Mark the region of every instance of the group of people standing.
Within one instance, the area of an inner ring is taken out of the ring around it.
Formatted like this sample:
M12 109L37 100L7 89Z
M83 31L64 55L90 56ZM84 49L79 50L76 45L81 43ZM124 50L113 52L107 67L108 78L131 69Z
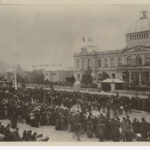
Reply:
M0 141L14 141L18 142L23 141L48 141L49 139L49 137L44 137L43 134L37 134L37 132L32 133L32 130L24 130L22 135L20 135L19 130L19 128L12 128L11 124L7 124L6 126L2 125L1 121L0 124Z
M17 129L17 122L20 121L29 124L33 127L38 127L46 125L49 126L55 126L56 130L67 130L74 133L79 141L81 136L86 134L90 139L95 137L99 139L99 141L150 141L150 124L143 117L141 121L135 118L132 122L129 116L132 109L137 109L142 110L149 111L150 101L149 99L141 99L124 97L114 96L99 95L94 94L74 92L53 90L37 89L18 89L16 92L12 87L11 89L3 88L0 91L0 119L9 119L11 122L11 126L13 129ZM122 114L126 117L121 117Z

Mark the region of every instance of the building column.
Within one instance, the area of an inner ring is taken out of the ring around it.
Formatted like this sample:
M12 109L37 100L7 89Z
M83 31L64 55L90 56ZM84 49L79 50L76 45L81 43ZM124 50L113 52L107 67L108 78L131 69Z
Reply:
M111 92L115 91L115 83L111 83Z
M118 79L119 77L122 81L123 79L123 73L121 71L118 75L119 75Z
M131 85L131 72L129 72L129 82Z
M139 72L139 85L141 85L141 72Z

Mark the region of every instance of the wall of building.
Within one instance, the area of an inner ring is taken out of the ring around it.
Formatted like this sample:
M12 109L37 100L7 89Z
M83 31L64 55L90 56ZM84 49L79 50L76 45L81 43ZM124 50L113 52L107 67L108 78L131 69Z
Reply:
M60 71L45 71L44 73L45 81L47 78L48 81L53 82L59 82L66 81L66 78L70 77L74 75L74 71L66 70L68 71L62 70Z
M126 37L126 45L125 49L120 50L103 52L99 52L97 51L98 49L94 46L85 46L81 48L81 52L77 54L77 52L74 56L75 67L74 74L74 75L76 79L77 80L81 81L84 71L88 69L86 68L91 68L94 81L94 82L98 83L99 81L99 76L104 72L106 73L109 78L116 78L124 80L127 82L132 84L135 83L140 85L144 84L146 85L149 81L150 83L150 28L149 24L150 20L147 16L145 11L141 12L142 17L140 16L139 20L138 20L132 24L131 24L130 28L131 30L125 35Z
M117 51L113 53L112 52L104 54L103 54L100 52L95 54L91 53L86 53L86 55L79 54L74 57L75 63L75 70L74 74L76 79L77 80L81 81L84 71L89 67L90 67L92 71L92 75L94 79L94 82L98 83L99 81L99 75L103 73L104 72L108 74L111 79L114 76L119 79L124 80L123 76L125 71L129 73L128 77L129 79L127 80L131 83L134 78L135 73L137 74L136 76L141 83L144 83L145 78L150 80L149 74L150 64L150 48L138 47L137 48L129 49L125 51L123 49L121 53L120 50L117 54ZM90 64L88 63L89 61L90 59ZM83 61L84 59L84 63L83 65Z
M137 46L150 46L150 31L145 31L147 32L143 32L131 33L126 34L126 46L127 48L131 48Z
M61 82L66 81L66 78L71 77L75 74L74 73L73 71L58 71L57 74L58 79L59 83L61 80Z

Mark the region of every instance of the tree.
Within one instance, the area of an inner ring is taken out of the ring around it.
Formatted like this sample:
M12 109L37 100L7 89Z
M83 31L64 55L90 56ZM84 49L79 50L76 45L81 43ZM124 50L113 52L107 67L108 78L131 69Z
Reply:
M47 79L45 80L44 81L45 84L50 84L49 80Z
M31 77L32 78L30 78L32 83L35 83L40 84L44 83L44 73L43 75L42 71L38 70L35 70L30 73Z
M75 80L74 76L70 76L72 77L67 77L66 80L67 84L70 84L68 85L73 86L73 84L75 81Z
M91 74L91 70L89 69L88 69L83 73L81 83L84 85L88 86L93 83L93 79Z
M24 77L20 74L18 72L17 77L17 83L18 81L21 85L21 87L25 88L25 77Z

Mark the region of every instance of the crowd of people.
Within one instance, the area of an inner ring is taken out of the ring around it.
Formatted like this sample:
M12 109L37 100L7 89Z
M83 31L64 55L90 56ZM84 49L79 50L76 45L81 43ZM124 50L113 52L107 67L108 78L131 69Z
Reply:
M32 133L32 131L24 131L23 135L20 139L20 135L18 133L17 122L20 121L28 124L34 127L38 127L46 125L49 126L55 126L55 130L64 130L75 133L74 134L78 141L82 135L87 135L87 137L92 138L96 137L101 141L150 141L150 123L143 117L140 121L135 117L132 121L130 118L130 113L132 109L142 110L146 111L150 111L150 98L145 99L135 98L121 97L118 95L114 96L110 96L97 94L92 94L76 92L53 90L55 89L48 90L40 88L29 89L23 89L21 88L16 91L12 88L2 88L0 91L0 119L9 119L11 123L11 128L14 129L12 139L2 138L5 141L22 141L20 140L29 141L35 141L41 139L41 141L46 141L49 139L48 137L43 139L43 135L37 135L37 133ZM3 136L8 135L8 133L2 133Z
M37 132L32 133L32 130L24 130L22 136L19 134L19 128L12 128L11 124L7 124L7 126L2 125L1 121L0 123L0 141L18 141L16 142L23 141L48 141L49 139L49 137L43 137L43 134L37 134Z

